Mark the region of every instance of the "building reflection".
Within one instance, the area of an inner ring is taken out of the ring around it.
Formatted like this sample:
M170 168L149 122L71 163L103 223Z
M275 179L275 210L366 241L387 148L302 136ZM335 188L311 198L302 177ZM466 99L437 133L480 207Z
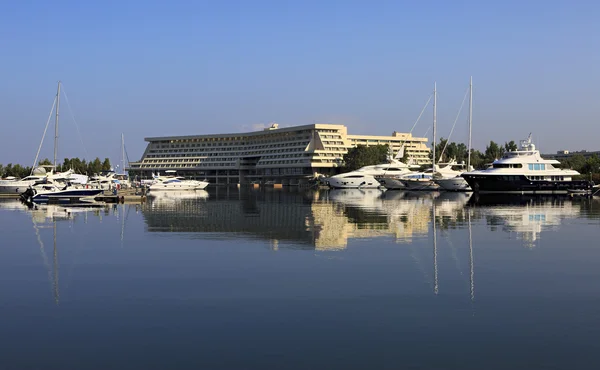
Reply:
M149 199L142 211L149 231L199 232L208 233L228 233L269 240L271 245L280 246L275 241L287 241L301 248L321 250L338 250L346 248L350 239L385 237L393 238L397 243L410 243L414 238L427 237L431 218L431 209L433 202L440 204L435 215L446 222L456 221L468 199L468 194L454 193L387 191L376 189L347 189L298 192L282 190L258 191L243 189L220 189L202 197L171 197L168 202L158 197Z

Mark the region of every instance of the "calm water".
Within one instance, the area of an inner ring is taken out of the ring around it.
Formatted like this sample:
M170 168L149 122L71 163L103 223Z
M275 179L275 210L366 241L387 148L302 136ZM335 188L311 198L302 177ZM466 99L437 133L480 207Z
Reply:
M540 198L478 198L466 194L387 192L376 190L303 192L212 189L187 198L163 194L143 205L112 205L96 209L51 207L29 210L12 200L0 200L2 243L0 249L0 369L474 369L600 369L600 199Z

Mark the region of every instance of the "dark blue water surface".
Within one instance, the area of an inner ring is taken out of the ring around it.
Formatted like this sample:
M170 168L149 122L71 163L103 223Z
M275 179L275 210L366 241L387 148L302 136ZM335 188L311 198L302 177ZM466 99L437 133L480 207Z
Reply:
M1 247L0 252L0 369L501 369L600 369L600 198L521 198L477 197L470 194L385 192L378 190L307 191L269 190L255 191L219 188L193 194L158 194L141 205L109 205L96 208L49 206L30 211L15 200L0 200Z

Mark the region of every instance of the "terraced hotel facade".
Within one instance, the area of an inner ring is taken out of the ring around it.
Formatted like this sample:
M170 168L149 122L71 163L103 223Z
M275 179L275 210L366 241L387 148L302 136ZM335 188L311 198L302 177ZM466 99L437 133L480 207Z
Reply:
M305 182L317 173L329 176L339 172L343 156L349 148L359 145L390 145L395 155L404 144L406 153L418 164L430 164L428 138L413 137L411 134L394 132L391 136L348 135L346 125L318 124L280 128L274 124L262 131L239 133L144 138L149 143L140 161L130 163L129 173L133 177L148 178L154 173L162 173L167 170L176 170L178 175L201 179L208 179L211 183L224 184L248 183L254 181L273 181L287 185L297 185Z

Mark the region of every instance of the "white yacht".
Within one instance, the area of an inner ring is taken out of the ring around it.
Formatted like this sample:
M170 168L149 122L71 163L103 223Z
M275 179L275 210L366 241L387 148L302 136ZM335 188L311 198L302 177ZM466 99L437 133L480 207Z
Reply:
M155 183L149 186L149 191L159 191L176 190L180 191L185 190L199 190L204 189L210 184L206 181L188 180L183 177L177 176L175 175L176 171L170 170L165 171L166 176L159 176L155 179Z
M465 165L455 163L450 163L445 167L435 174L434 181L441 189L449 191L472 191L469 185L466 181L461 175L463 173L468 171L464 171ZM459 166L464 170L455 170L454 167ZM474 169L470 166L469 171L472 171Z
M380 183L375 179L375 177L369 174L361 172L358 170L351 172L335 175L327 179L326 182L331 188L338 189L375 188L379 187Z
M580 175L577 171L569 169L561 169L555 166L561 163L556 160L547 160L542 158L539 151L532 142L530 134L527 140L521 140L519 150L506 152L502 158L494 161L491 167L484 170L466 172L461 175L475 192L484 193L514 193L523 194L527 193L540 194L565 194L570 190L586 189L591 190L593 186L593 182L582 180L572 180L573 176Z
M410 168L418 168L419 166L401 162L398 158L403 156L404 150L402 147L395 159L390 151L388 158L388 162L380 164L361 167L357 170L333 176L327 179L330 187L337 188L376 188L382 185L389 189L401 189L405 187L398 179L413 172Z
M13 177L4 180L0 180L0 194L13 194L17 196L26 191L31 186L37 183L45 181L48 179L52 180L53 179L68 177L72 175L72 171L71 170L61 173L55 173L51 170L49 173L42 167L36 167L32 173L32 174L21 179L17 179Z

